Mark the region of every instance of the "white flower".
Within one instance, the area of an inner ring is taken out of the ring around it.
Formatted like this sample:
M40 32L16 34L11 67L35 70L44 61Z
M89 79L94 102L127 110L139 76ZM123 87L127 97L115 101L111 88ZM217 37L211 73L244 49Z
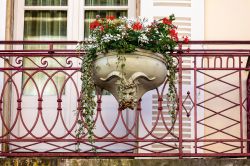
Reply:
M107 43L111 41L113 37L114 36L110 34L106 34L102 37L101 42Z
M121 35L119 34L118 34L112 38L114 39L112 40L117 41L121 39Z
M124 25L121 25L116 28L120 31L122 31L126 30L126 27Z
M96 36L90 35L88 39L86 40L91 41L96 41L97 37L96 39Z
M115 35L115 36L110 34L106 34L102 37L101 42L107 43L111 41L117 41L121 39L122 38L120 34Z
M149 32L150 28L145 28L145 32Z
M125 35L126 36L127 33L126 32L122 32L122 39Z
M148 43L149 42L149 38L144 34L142 34L138 37L139 41L139 42L144 43Z
M84 47L83 48L86 50L94 49L98 48L98 44L86 44L82 46Z

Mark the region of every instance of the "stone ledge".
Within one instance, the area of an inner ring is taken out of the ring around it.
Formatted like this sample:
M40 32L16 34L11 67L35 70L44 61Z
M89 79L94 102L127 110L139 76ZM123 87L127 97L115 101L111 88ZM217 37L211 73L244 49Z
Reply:
M0 165L3 166L249 166L250 164L250 159L126 159L122 158L110 159L98 159L90 158L92 159L74 158L44 158L46 157L40 158L16 158L12 157L14 158L0 158Z

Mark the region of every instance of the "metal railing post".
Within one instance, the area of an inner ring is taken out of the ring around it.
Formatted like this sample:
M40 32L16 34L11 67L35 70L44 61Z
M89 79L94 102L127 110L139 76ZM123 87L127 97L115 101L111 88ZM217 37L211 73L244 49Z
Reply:
M179 113L178 115L179 117L179 157L180 159L183 158L183 143L182 136L183 138L182 131L182 55L181 57L182 50L182 46L183 45L179 44L178 57L178 82L179 86L178 84L179 91L178 89L179 103L178 109Z

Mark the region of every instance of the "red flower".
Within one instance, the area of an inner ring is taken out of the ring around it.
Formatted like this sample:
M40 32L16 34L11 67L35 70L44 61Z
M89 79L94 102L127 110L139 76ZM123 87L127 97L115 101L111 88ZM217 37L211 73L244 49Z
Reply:
M139 22L137 22L132 26L133 30L141 30L142 28L142 24Z
M178 34L175 29L171 29L169 32L171 37L172 38L176 40L177 42L178 40Z
M173 24L172 23L171 19L170 21L166 16L165 18L162 19L164 20L162 20L164 24L169 25Z
M171 29L169 32L171 37L173 37L177 35L177 33L175 29Z
M186 45L189 41L189 40L188 36L184 37L183 36L184 39L183 41Z
M90 23L90 29L92 30L99 26L100 26L100 24L98 20L96 20Z
M110 20L114 20L115 18L115 16L111 16L113 15L109 16L106 16L106 19Z

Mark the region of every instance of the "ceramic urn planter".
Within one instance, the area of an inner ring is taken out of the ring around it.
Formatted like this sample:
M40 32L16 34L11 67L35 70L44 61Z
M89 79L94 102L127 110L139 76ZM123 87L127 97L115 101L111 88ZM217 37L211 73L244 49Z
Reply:
M124 65L125 63L123 70L118 64L118 57L116 52L109 52L108 54L98 55L97 59L94 62L94 68L93 66L94 74L94 82L99 88L104 89L110 92L116 99L119 103L119 108L123 109L127 108L134 109L138 100L148 91L156 88L162 84L165 80L167 75L167 71L166 64L162 55L146 50L138 49L134 52L129 54L119 55L125 57ZM122 89L119 94L119 88Z

